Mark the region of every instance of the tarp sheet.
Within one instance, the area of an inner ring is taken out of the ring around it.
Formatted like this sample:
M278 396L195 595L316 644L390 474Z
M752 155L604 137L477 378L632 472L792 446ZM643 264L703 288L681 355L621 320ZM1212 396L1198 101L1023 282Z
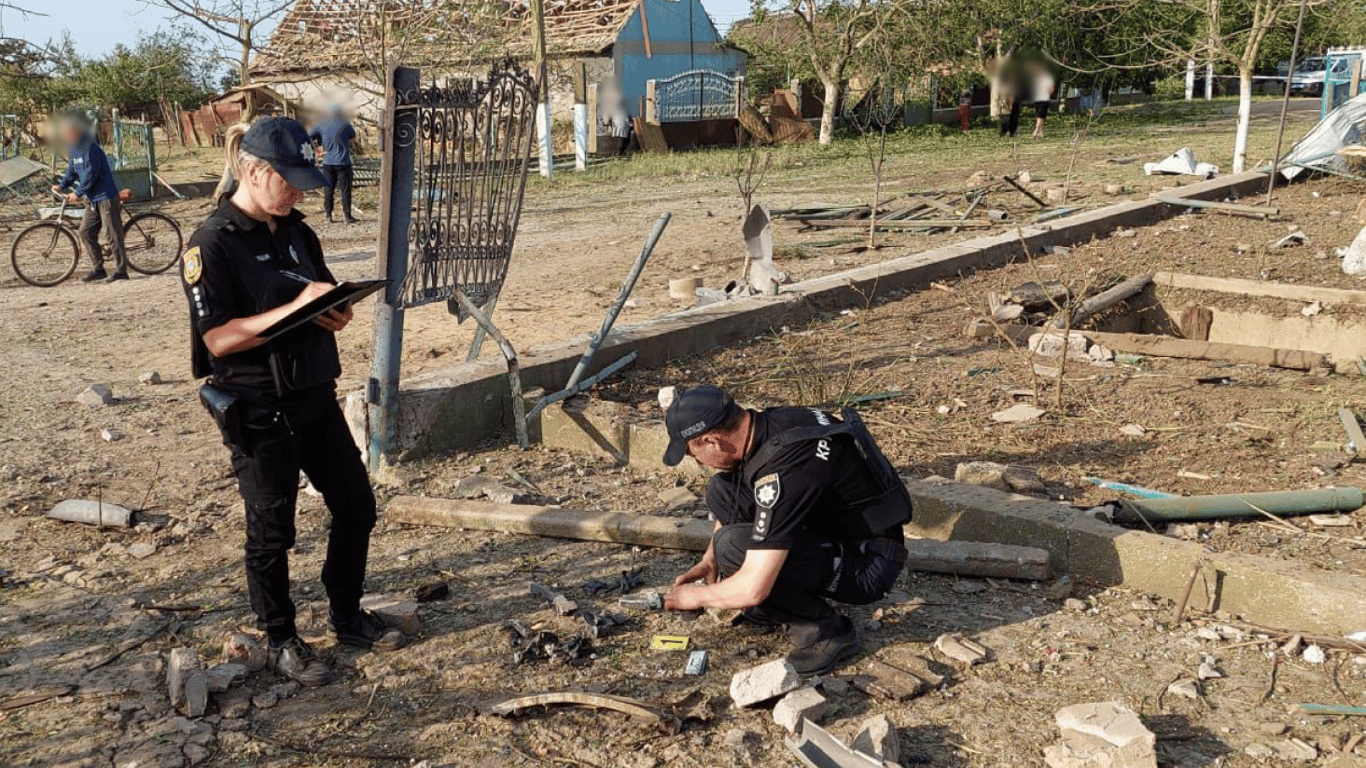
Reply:
M1349 100L1331 112L1293 146L1280 161L1279 171L1288 181L1306 170L1305 166L1321 168L1329 172L1350 174L1351 170L1337 151L1350 144L1366 144L1366 94L1361 94Z

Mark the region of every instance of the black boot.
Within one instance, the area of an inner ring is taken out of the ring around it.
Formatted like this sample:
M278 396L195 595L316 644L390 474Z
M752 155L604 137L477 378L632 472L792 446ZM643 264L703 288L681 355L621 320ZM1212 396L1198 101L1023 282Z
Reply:
M128 280L130 275L125 271L118 271L111 275L105 279L105 283L112 283L117 281Z
M332 623L333 633L338 643L381 652L398 650L406 644L407 639L402 631L388 625L371 611L362 610L349 621L339 622L334 619Z
M94 269L81 278L82 282L93 282L106 279L109 276L103 267L99 267Z
M793 626L789 633L797 647L786 658L801 676L807 676L826 673L860 652L862 648L853 625L847 617L839 616L837 625L828 629L819 625Z

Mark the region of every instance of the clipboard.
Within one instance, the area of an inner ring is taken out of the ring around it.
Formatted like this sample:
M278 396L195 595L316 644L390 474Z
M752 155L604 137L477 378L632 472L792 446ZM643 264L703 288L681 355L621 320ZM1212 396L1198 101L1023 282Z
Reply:
M335 289L322 296L316 298L296 310L258 334L259 338L268 341L309 322L325 312L343 305L351 305L385 288L391 282L388 278L359 281L348 281L338 284Z

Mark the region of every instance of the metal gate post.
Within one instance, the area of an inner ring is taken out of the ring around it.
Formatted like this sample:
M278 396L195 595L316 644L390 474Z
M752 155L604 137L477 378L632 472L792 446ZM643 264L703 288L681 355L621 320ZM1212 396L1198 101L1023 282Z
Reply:
M379 470L397 445L399 393L403 332L403 289L409 261L409 230L413 197L415 154L419 131L417 108L401 106L402 94L416 94L420 86L420 72L417 68L393 67L386 89L384 119L381 129L382 168L380 180L379 277L391 280L382 300L375 304L373 364L366 395L368 417L367 464L372 473Z
M151 121L143 123L145 134L145 145L147 150L148 168L148 187L151 197L155 197L157 185L156 172L157 167L155 141L153 127Z

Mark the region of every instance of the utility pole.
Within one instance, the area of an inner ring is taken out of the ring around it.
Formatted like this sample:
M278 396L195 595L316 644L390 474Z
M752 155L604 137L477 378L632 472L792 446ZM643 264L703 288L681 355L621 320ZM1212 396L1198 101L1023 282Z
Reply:
M1295 69L1306 9L1307 0L1301 0L1284 89L1275 150L1273 154L1266 195L1266 205L1271 205L1277 175L1287 117L1291 83ZM1325 88L1328 87L1327 78L1325 74ZM1357 95L1353 92L1352 96Z
M553 157L551 125L550 92L549 92L543 0L530 0L530 9L533 16L533 56L537 74L539 92L536 120L539 155L539 172L544 177L550 177L553 172Z

